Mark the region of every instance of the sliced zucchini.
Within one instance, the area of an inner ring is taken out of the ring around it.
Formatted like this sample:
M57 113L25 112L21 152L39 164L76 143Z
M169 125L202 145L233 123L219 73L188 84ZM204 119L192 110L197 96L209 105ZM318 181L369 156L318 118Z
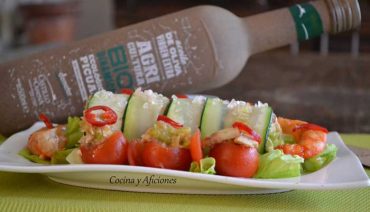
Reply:
M169 102L168 98L160 94L158 94L150 90L142 91L139 87L132 95L128 103L126 112L125 117L123 129L125 137L129 140L137 139L141 137L145 132L148 129L156 122L158 115L163 114Z
M228 106L228 111L224 121L224 127L231 127L234 122L239 121L249 126L261 136L261 142L258 147L258 152L262 154L265 152L265 146L268 136L269 129L271 124L272 116L272 109L267 104L263 104L259 103L254 106L245 102L232 100Z
M227 105L227 109L226 114L224 120L224 128L230 127L232 126L234 122L238 121L248 124L250 116L253 110L253 105L250 104L243 101L239 101L233 100Z
M209 136L219 130L223 129L224 127L224 118L226 114L228 102L222 100L218 98L208 98L205 104L204 110L202 115L201 128L201 135L202 139L203 139Z
M115 94L109 91L102 90L97 92L91 97L87 103L87 108L89 108L95 106L101 105L109 107L116 112L117 116L117 122L113 125L113 130L122 130L122 126L123 118L129 95L125 94Z
M171 104L168 110L166 115L173 120L181 124L186 127L190 127L193 133L198 127L199 129L200 125L203 110L206 99L206 97L202 96L195 96L194 98L190 99L178 98L174 95L172 98Z
M251 126L254 126L255 131L260 135L262 140L258 147L258 152L262 154L265 152L266 145L269 133L269 131L272 121L272 116L273 112L271 107L267 106L263 106L259 107L255 106L251 116L250 121Z

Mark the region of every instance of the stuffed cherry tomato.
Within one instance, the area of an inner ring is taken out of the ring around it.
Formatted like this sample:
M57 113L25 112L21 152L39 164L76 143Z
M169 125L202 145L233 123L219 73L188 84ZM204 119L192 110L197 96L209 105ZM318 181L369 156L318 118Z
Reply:
M127 161L127 147L126 140L121 131L115 131L112 135L108 137L100 143L96 144L89 143L80 145L81 154L82 162L90 164L125 164Z
M256 172L258 168L259 156L256 148L238 144L231 142L223 142L217 144L211 149L210 154L211 157L215 158L216 162L216 172L221 175L228 176L249 178L253 176Z
M140 140L133 140L128 143L127 152L128 161L129 165L136 166L143 166L142 156L144 148L144 142L143 142Z
M192 161L191 156L189 149L178 147L168 147L164 144L154 140L149 141L144 141L144 145L142 155L142 161L144 165L150 167L170 169L179 170L189 170Z

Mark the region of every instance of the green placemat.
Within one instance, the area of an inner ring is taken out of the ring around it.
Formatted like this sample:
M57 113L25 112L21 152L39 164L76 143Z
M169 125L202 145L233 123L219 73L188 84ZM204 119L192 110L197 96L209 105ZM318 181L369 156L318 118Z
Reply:
M40 174L30 174L10 173L0 172L0 211L114 211L228 211L232 210L241 211L249 210L258 211L295 211L299 210L306 211L370 211L370 188L344 190L324 191L293 191L275 194L251 195L191 195L141 193L101 190L76 187L59 184L52 181ZM370 135L342 135L345 142L349 144L366 147L370 148ZM367 170L367 174L370 175L370 170Z

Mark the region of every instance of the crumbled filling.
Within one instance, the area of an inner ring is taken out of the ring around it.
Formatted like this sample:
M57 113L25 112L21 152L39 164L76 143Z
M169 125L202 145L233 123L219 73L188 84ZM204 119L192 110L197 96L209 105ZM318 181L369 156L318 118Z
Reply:
M156 105L165 105L169 102L168 98L162 95L152 91L153 90L148 90L142 91L141 88L137 88L134 93L134 95L144 99L146 102L143 106L144 108L148 108L150 106L147 104Z
M175 128L168 124L162 121L158 121L154 126L146 131L146 132L142 137L143 140L153 140L153 139L166 144L166 145L174 147L186 147L189 145L191 137L191 129L188 127Z
M254 106L258 108L261 107L268 107L268 104L267 103L263 103L259 101L254 105Z
M198 95L199 96L195 96L192 100L192 103L199 104L203 104L205 102L206 98L206 97Z
M113 125L106 125L102 127L95 127L82 118L84 120L82 121L81 122L81 130L84 134L80 140L80 144L86 144L93 145L98 144L102 142L108 137L114 133Z

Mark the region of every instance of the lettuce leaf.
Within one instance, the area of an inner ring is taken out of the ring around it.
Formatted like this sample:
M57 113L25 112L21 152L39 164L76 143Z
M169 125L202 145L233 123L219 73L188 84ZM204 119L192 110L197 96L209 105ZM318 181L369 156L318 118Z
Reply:
M273 150L259 157L259 167L258 171L254 177L257 178L285 178L296 177L301 175L301 165L304 161L304 159L298 156L285 155L281 150Z
M272 132L270 132L266 142L266 151L269 152L273 150L277 146L284 144L284 141L281 133L276 131Z
M26 159L36 163L43 164L49 164L51 163L47 160L42 159L36 155L34 155L26 148L23 149L17 154L25 158Z
M335 159L337 150L337 147L333 144L327 144L327 145L323 152L316 156L305 160L302 166L305 172L313 172L318 170L322 168L328 164Z
M212 157L207 157L200 160L200 163L194 162L191 163L190 172L194 172L206 174L216 174L215 168L216 160Z
M76 149L72 149L71 153L66 157L67 162L70 164L84 164L84 162L82 161L80 149L78 148L74 148Z
M82 136L83 134L81 130L80 125L81 119L78 117L68 117L68 121L66 127L65 135L67 139L66 149L69 149L74 148L77 146L78 142Z
M268 137L265 145L267 153L268 152L273 151L275 147L280 145L284 144L284 139L283 134L281 128L276 119L276 117L273 119L275 119L271 125Z
M66 159L67 156L71 153L73 149L68 149L55 152L50 161L48 160L42 159L38 156L33 154L26 148L23 148L18 154L26 159L36 163L43 164L69 164L69 163Z
M71 153L73 149L65 149L67 150L63 150L55 152L51 159L51 164L69 164L69 163L66 159L67 156Z

